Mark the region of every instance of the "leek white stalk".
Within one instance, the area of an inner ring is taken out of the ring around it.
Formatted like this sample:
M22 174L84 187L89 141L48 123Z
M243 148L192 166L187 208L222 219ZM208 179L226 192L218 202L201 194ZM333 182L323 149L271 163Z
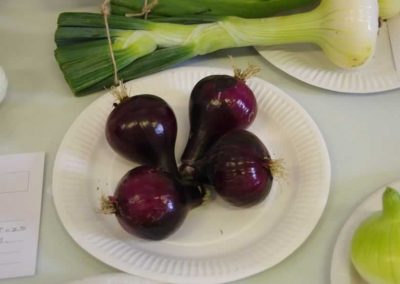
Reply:
M379 14L382 19L388 19L395 16L400 14L400 0L378 0L379 8Z
M353 236L351 247L351 259L355 268L364 279L370 284L400 284L400 195L395 189L388 187L385 191L382 198L383 210L372 215L361 223Z
M333 63L344 68L351 68L363 65L370 59L374 51L378 27L378 9L376 1L362 0L323 0L314 11L287 16L258 19L246 19L235 17L229 17L215 23L191 26L171 25L164 23L158 23L149 33L157 43L158 46L169 46L177 44L185 45L190 44L194 45L195 53L200 55L224 48L258 45L263 46L304 42L318 44Z
M352 68L359 67L367 63L374 53L378 28L378 6L376 0L322 0L319 6L311 11L277 17L250 19L229 16L212 23L184 25L182 24L154 22L120 16L110 16L109 21L115 56L121 77L126 80L157 71L197 55L203 55L220 49L249 46L265 46L296 43L312 43L318 45L332 62L341 68ZM104 45L105 33L101 15L80 13L66 13L60 15L56 38L57 45L56 56L67 81L76 94L101 89L111 84L112 70Z
M333 63L344 68L351 68L361 66L369 60L374 51L378 27L378 9L376 1L364 0L322 0L321 4L315 9L309 12L279 17L248 19L236 17L226 17L222 20L214 23L193 25L184 25L164 23L152 23L152 27L147 31L139 31L148 35L158 47L167 47L179 45L193 45L195 55L203 55L223 48L240 47L253 45L266 46L272 45L304 42L313 43L319 45ZM137 31L132 31L134 35Z

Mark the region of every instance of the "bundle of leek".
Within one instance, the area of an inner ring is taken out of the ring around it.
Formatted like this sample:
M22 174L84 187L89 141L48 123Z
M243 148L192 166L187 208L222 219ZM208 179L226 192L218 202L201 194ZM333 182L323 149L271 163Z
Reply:
M372 56L375 48L378 26L378 9L376 0L322 0L321 4L311 11L284 16L258 19L245 19L237 17L225 17L214 23L183 25L184 24L154 22L120 16L109 16L109 23L113 51L120 78L125 81L159 71L198 55L202 55L221 49L256 45L261 46L305 42L317 44L332 62L341 67L352 68L365 64ZM57 46L55 56L67 81L75 95L82 95L106 88L113 84L113 71L102 14L80 13L62 13L59 17L55 38Z
M293 0L289 1L285 0L255 0L251 1L241 0L191 0L188 4L188 0L111 0L112 13L120 15L140 15L139 11L143 11L148 5L151 20L166 20L165 17L178 17L191 18L194 22L196 19L200 22L212 19L204 16L212 16L215 18L222 16L235 16L247 18L255 18L268 17L280 14L294 13L299 11L314 8L321 0ZM378 0L379 8L379 16L383 19L387 19L400 14L400 0ZM148 1L154 1L147 5Z
M111 0L111 10L113 14L125 15L130 14L139 14L147 5L152 7L150 15L156 17L180 17L201 18L204 16L235 16L247 18L257 18L274 16L279 14L288 13L295 11L308 9L309 10L319 4L321 0L258 0L246 1L240 0L193 0L189 1L185 0Z

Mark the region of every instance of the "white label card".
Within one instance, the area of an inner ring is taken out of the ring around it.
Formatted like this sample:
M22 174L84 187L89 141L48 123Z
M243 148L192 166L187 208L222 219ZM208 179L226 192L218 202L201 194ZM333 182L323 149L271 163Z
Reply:
M17 154L0 156L0 279L14 277L35 275L39 233L43 180L45 153L29 153L27 154Z

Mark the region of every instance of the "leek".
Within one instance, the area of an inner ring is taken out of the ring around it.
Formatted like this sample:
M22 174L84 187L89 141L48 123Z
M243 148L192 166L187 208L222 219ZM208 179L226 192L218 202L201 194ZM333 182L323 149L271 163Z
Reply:
M362 222L354 233L351 245L351 259L355 268L364 279L370 284L400 284L400 195L395 189L388 187L385 191L382 198L383 210L375 213Z
M317 44L332 62L343 68L355 68L363 65L372 57L375 48L378 26L378 9L376 0L322 0L319 6L311 11L278 17L247 19L229 16L212 23L187 25L172 23L153 22L135 18L113 15L108 18L113 49L119 76L124 81L159 71L198 55L203 55L220 49L258 45L263 46L305 42ZM75 94L81 95L109 87L113 84L113 70L108 51L103 18L101 14L85 13L62 13L58 19L58 26L55 36L57 47L55 55L66 80Z
M235 16L247 18L259 18L273 16L298 10L310 9L320 3L320 0L234 0L158 0L156 5L151 11L150 15L154 16L175 17L185 16L196 17L207 15L220 16ZM112 13L122 15L138 13L142 10L146 2L145 0L111 0Z
M213 16L217 18L221 16L235 16L247 18L255 18L268 17L284 13L293 13L300 10L310 9L319 3L319 0L294 0L290 1L286 0L256 0L252 1L240 0L194 0L190 1L184 0L158 0L154 8L151 10L149 18L153 20L161 20L165 21L165 17L191 17L194 22L197 19L204 22L204 16ZM124 15L138 13L145 5L145 0L111 0L113 14ZM400 0L378 0L379 8L379 16L383 19L388 19L400 13Z

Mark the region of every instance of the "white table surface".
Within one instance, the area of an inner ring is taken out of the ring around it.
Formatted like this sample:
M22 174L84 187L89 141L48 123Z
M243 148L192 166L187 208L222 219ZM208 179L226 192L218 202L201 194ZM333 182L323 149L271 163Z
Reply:
M85 277L118 271L100 262L84 251L71 239L58 218L52 199L52 169L56 152L66 130L81 111L102 94L98 93L83 97L74 97L64 80L53 55L55 47L53 39L58 14L63 11L96 11L100 1L93 0L0 0L0 64L7 74L9 85L7 96L0 106L0 154L7 154L42 151L46 153L42 216L36 276L1 280L0 284L63 283ZM235 283L328 284L332 252L340 228L359 202L378 188L400 178L400 89L377 94L341 94L310 86L287 75L274 67L261 57L251 48L243 48L221 52L189 61L184 65L201 66L231 67L227 54L233 55L238 65L255 64L263 68L258 76L279 87L303 106L319 126L327 144L332 164L332 176L331 191L326 209L318 225L304 244L285 260L271 269Z

